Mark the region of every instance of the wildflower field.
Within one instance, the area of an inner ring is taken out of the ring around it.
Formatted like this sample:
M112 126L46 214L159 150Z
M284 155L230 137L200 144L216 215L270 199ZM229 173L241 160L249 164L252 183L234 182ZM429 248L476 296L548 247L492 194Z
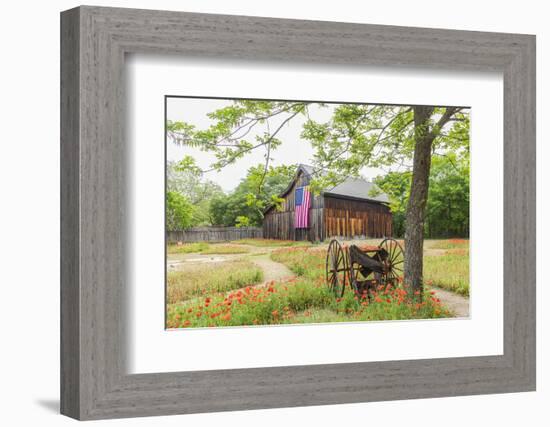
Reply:
M278 240L274 239L254 239L251 238L247 239L243 239L232 242L236 244L240 244L251 245L257 247L304 247L311 246L312 243L305 241Z
M245 254L243 258L212 267L183 272L175 271L168 273L167 294L167 328L287 324L440 318L453 316L430 288L431 284L467 295L469 291L468 278L468 241L430 241L430 248L439 250L438 255L425 255L426 288L424 298L419 299L401 286L396 288L379 286L370 298L355 295L348 287L342 298L336 298L325 284L325 267L326 245L294 245L290 243L277 245L277 241L255 242L255 248L270 252L255 252L283 265L292 272L293 276L284 280L263 282L262 272L253 262L255 253ZM232 242L233 246L251 246L250 242L244 243Z
M204 242L198 242L196 243L191 243L179 246L175 245L168 245L167 252L170 254L182 254L193 253L208 254L212 255L217 254L239 254L248 253L249 249L245 246L236 244L211 244Z
M224 292L244 287L248 285L262 282L263 278L263 274L262 270L249 261L243 260L223 263L215 268L210 268L206 269L202 266L198 266L182 271L169 272L167 276L167 304L172 304L207 295Z
M429 242L430 249L443 249L444 253L436 255L425 254L424 259L424 276L425 282L429 285L433 285L465 296L469 296L469 240L461 239L451 239Z

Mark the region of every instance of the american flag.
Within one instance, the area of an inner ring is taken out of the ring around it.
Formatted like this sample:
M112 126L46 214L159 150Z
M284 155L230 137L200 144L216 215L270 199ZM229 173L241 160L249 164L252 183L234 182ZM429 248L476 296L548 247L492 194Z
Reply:
M309 228L309 215L310 201L311 197L308 185L304 187L298 187L295 191L295 228Z

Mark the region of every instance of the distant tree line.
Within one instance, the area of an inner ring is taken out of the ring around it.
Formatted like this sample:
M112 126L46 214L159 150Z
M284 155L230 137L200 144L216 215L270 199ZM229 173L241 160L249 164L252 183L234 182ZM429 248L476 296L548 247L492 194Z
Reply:
M428 196L424 226L424 234L426 238L469 237L469 203L470 199L469 182L470 171L468 150L460 154L450 153L443 155L433 155L431 161ZM410 170L402 172L390 172L385 175L377 177L374 181L380 189L388 195L391 201L390 206L393 214L394 236L403 237L405 233L405 225L406 209L409 197L411 174Z
M268 206L279 203L278 197L287 187L294 177L296 166L286 166L270 167L265 177L263 164L259 164L248 169L247 174L231 193L225 193L219 185L204 178L187 163L184 167L175 162L169 162L167 173L167 230L180 230L196 226L262 226L263 213ZM424 233L426 238L461 237L469 237L469 159L468 150L458 154L432 155ZM394 225L394 236L404 237L406 209L410 192L411 171L389 172L374 179L378 188L389 196Z
M167 169L166 220L166 227L169 231L186 229L197 226L261 226L263 221L263 213L270 205L280 203L279 195L286 189L295 174L296 166L270 166L266 172L263 165L259 164L248 169L246 176L242 179L233 191L225 193L219 185L203 177L201 173L192 166L193 162L187 158L180 162L168 162Z

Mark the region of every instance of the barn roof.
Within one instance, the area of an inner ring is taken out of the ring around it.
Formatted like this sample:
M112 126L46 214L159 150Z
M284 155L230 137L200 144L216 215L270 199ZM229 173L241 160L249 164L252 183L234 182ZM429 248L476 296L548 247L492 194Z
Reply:
M369 194L372 190L377 188L376 185L363 179L357 178L349 178L340 184L330 189L325 190L322 194L328 195L332 195L357 199L361 199L385 203L389 203L389 199L387 195L381 192L375 196Z
M385 193L381 192L375 196L369 193L374 189L378 187L374 184L361 178L347 178L345 181L331 188L328 188L322 191L323 195L349 199L370 201L382 203L389 203L389 198ZM295 181L300 171L301 171L309 177L311 178L316 172L312 166L308 165L300 164L293 179L283 193L281 193L280 197L285 197L292 188ZM266 211L270 209L271 205Z

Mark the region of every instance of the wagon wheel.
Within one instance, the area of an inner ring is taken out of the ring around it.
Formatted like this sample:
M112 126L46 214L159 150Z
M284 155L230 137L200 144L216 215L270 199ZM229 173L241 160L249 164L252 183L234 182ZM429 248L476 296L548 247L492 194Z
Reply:
M363 273L359 264L353 263L350 261L349 266L349 274L350 286L355 293L359 297L364 297L364 295L368 295L369 299L371 298L371 290L375 288L376 284L383 283L383 275L379 273L373 271L369 271L365 277Z
M350 288L354 291L356 295L360 296L361 293L367 291L361 287L358 282L360 281L361 267L360 265L351 261L351 258L348 263L349 276ZM364 277L363 280L367 280Z
M382 260L385 266L386 273L385 276L385 283L394 286L396 286L403 276L404 260L404 253L401 245L395 239L387 238L380 243L379 248L384 250L387 254L386 258Z
M348 280L348 256L346 251L345 251L337 240L332 240L329 245L326 258L326 279L329 289L338 297L342 297Z

